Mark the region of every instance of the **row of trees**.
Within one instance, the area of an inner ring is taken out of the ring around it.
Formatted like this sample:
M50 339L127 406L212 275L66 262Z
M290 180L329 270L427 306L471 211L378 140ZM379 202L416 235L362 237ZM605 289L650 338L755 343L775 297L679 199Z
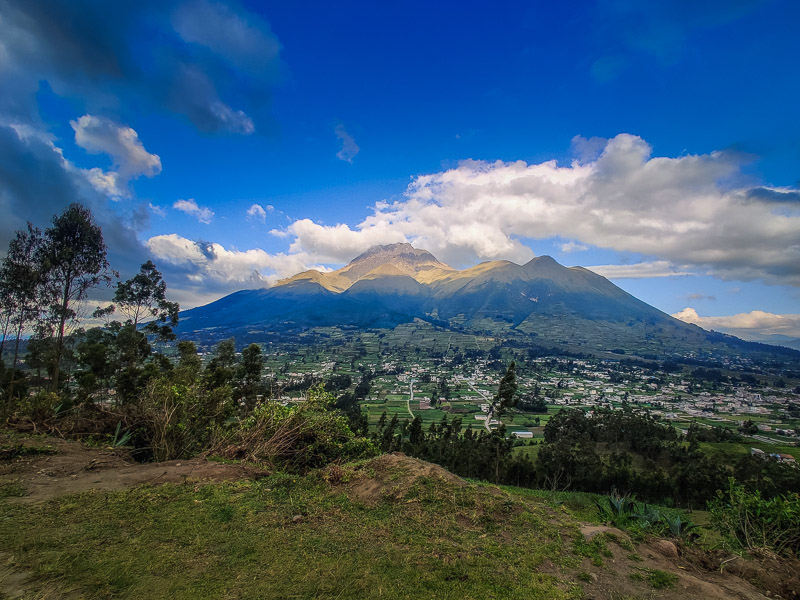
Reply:
M37 336L52 339L52 386L55 391L58 387L65 340L69 325L78 320L78 305L86 299L89 290L100 285L110 283L112 276L106 256L106 248L101 231L86 208L74 203L52 221L52 225L43 232L29 223L26 230L17 231L0 268L0 321L3 326L0 356L10 333L15 341L8 395L13 397L20 343L23 333L32 330Z
M757 492L768 499L800 490L800 470L773 461L747 455L728 465L702 452L699 443L701 437L709 435L707 430L691 429L687 444L674 428L656 421L649 414L598 409L590 418L581 409L561 410L550 419L544 430L544 443L540 444L534 458L526 454L514 452L515 442L507 439L504 427L492 431L464 429L460 418L449 420L445 417L425 430L419 417L401 422L395 414L390 420L385 414L379 419L377 430L372 435L373 443L384 451L400 451L441 465L458 475L525 487L607 493L612 490L633 494L646 501L688 507L701 508L727 486L728 479L732 477L750 492Z
M2 329L0 352L1 357L9 339L13 341L13 355L2 391L10 403L23 397L27 391L25 372L19 371L20 347L27 335L28 365L47 375L47 386L51 392L61 391L69 378L63 375L64 366L76 358L85 367L78 377L84 397L104 389L109 392L113 381L122 383L121 390L125 394L136 371L151 353L150 341L174 339L172 331L178 320L179 304L166 300L166 285L161 274L150 260L144 263L139 273L129 280L116 283L112 304L94 311L93 317L106 320L106 327L84 331L74 329L87 312L87 297L94 288L111 285L117 275L110 267L102 232L88 209L78 204L73 204L52 219L52 225L43 231L29 223L26 229L17 231L0 266L0 322ZM123 320L111 320L114 313L120 313Z

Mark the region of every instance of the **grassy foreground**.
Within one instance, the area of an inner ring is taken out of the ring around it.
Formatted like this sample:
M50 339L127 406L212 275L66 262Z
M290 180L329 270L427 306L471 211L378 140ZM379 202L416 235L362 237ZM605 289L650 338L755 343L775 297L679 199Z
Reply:
M352 484L353 470L336 470L332 485L330 472L301 477L276 475L260 480L225 484L144 486L117 492L92 492L55 499L38 505L1 504L0 541L17 567L31 572L35 579L77 591L77 597L106 598L419 598L581 598L580 585L569 582L564 570L578 567L586 555L601 560L602 541L586 544L568 514L492 488L461 484L434 476L415 477L406 487L403 468L381 472L382 491Z

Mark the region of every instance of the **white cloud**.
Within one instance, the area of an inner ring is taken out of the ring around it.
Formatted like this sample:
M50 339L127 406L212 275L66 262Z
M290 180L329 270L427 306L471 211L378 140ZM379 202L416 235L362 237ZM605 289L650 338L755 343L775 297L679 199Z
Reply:
M148 206L151 212L156 215L163 218L167 216L165 209L159 206L149 203Z
M374 213L353 228L346 225L324 226L302 219L288 228L296 236L291 250L314 253L321 249L329 256L342 256L342 249L364 248L373 243L406 240L428 249L447 262L465 265L476 260L507 259L522 263L534 255L520 238L545 239L558 236L583 244L649 256L655 265L685 265L725 279L747 280L762 279L770 283L800 285L800 206L793 200L798 190L785 188L766 197L753 191L764 189L742 184L743 156L722 152L673 158L652 157L650 145L635 135L621 134L607 141L596 159L560 167L554 160L541 163L464 161L454 169L414 178L401 201L376 203ZM573 141L574 147L596 151L597 140L587 142Z
M173 204L173 208L192 216L193 216L200 222L206 224L210 224L215 214L212 210L206 207L200 207L193 198L188 200L178 200Z
M94 154L106 154L112 157L113 167L111 171L105 172L97 167L86 171L87 177L95 188L113 197L125 197L131 195L127 185L131 180L143 175L149 177L160 174L162 167L160 157L147 151L138 136L135 130L106 118L88 114L69 122L75 133L75 143L88 152Z
M408 241L404 234L387 225L379 224L357 230L353 230L345 224L338 224L334 226L326 226L317 224L309 219L303 219L293 222L288 228L288 232L296 237L290 247L290 253L304 253L315 256L319 262L347 262L373 245L385 244ZM280 231L274 231L272 235L279 235Z
M800 338L800 314L789 314L781 315L758 310L729 316L707 317L700 316L694 308L688 307L672 316L685 322L695 324L706 329L712 329L736 335L745 339L756 340L778 335L786 336L792 338Z
M338 139L342 142L342 146L336 155L340 160L352 163L355 156L359 153L360 149L351 135L347 131L344 125L340 124L335 127L334 131Z
M586 268L598 274L611 279L624 279L655 278L690 275L693 274L684 268L673 265L667 261L653 261L626 265L604 265L590 266Z
M324 271L328 269L315 264L312 257L303 253L289 255L282 253L270 254L261 249L252 249L241 251L234 248L226 248L220 244L207 242L193 241L176 234L153 236L146 243L147 248L159 259L181 268L197 283L206 282L262 286L269 285L280 279L291 276L309 268L314 268Z
M559 244L559 247L562 252L567 253L585 251L589 249L586 245L570 241L570 242L563 243Z
M256 203L253 203L249 208L246 213L248 218L260 221L265 224L267 213L272 212L275 208L271 205L266 205L266 207Z

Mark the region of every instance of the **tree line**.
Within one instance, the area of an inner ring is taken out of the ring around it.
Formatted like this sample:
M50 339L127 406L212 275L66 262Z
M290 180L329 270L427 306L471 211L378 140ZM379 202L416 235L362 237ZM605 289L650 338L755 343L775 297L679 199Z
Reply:
M568 490L607 494L613 490L650 502L692 508L702 508L722 490L727 489L729 478L733 478L749 492L757 492L767 499L800 491L800 469L747 454L730 464L704 452L699 445L715 433L693 425L685 437L671 426L655 420L650 414L623 410L597 409L590 415L579 409L562 409L547 422L542 442L535 445L537 452L533 454L514 451L523 442L507 439L504 426L491 431L464 428L461 418L443 419L425 429L419 416L401 421L396 414L389 418L384 412L371 439L383 452L399 451L440 465L461 476L486 480L497 483L559 491ZM720 438L729 441L735 434L723 431Z

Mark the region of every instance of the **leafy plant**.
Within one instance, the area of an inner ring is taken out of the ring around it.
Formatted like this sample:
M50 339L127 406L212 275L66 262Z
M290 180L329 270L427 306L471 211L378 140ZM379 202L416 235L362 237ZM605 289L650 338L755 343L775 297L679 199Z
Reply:
M671 516L667 515L662 516L663 521L667 526L670 534L675 537L683 538L693 533L693 531L697 529L697 525L688 520L683 519L681 515L675 515Z
M122 431L122 423L118 422L114 433L112 437L111 444L112 447L122 447L127 446L130 441L132 437L132 432L129 430Z
M636 529L655 535L668 535L674 537L685 538L693 533L697 526L680 514L664 512L643 502L638 502L626 496L622 496L615 492L600 500L594 502L600 512L601 517L611 522L616 526L625 529Z
M614 491L605 498L605 502L595 501L597 506L600 511L601 515L607 516L614 520L620 518L628 518L632 515L635 508L635 502L627 495L623 496Z
M321 384L309 390L305 401L293 406L285 406L272 400L263 402L255 407L251 415L230 432L225 433L216 443L213 452L229 459L243 459L286 468L297 471L323 466L337 460L349 460L371 456L377 453L374 445L367 439L355 435L348 425L347 418L334 411L334 398Z
M780 553L790 551L796 554L800 551L800 497L797 493L786 495L779 495L769 499L762 498L759 491L750 492L730 478L727 491L720 491L717 498L708 504L713 526L734 545L750 550L763 549L770 549Z

